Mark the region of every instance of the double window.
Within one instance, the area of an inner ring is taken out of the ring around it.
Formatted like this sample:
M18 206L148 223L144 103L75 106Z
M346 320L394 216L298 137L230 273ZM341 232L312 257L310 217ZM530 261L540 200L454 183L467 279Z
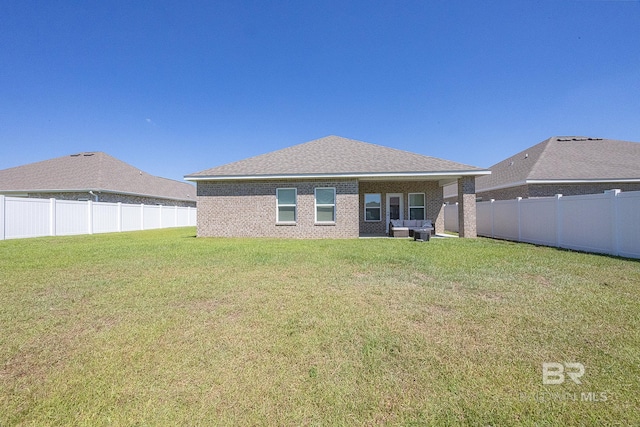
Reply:
M409 193L408 197L409 199L409 220L425 220L425 193Z
M336 214L335 210L336 206L336 188L315 188L315 223L335 223Z
M365 212L365 222L374 222L381 221L381 194L365 194L364 198Z
M320 224L334 224L336 219L336 189L331 187L320 187L315 189L314 193L315 205L315 223ZM276 203L277 207L276 214L276 222L279 224L297 224L297 188L278 188L276 191Z
M287 223L294 224L297 220L297 188L280 188L276 190L277 210L277 216L276 221L279 223Z

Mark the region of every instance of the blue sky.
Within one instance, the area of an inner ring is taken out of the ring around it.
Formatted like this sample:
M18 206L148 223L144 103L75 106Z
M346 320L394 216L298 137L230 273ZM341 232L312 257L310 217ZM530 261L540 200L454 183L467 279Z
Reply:
M640 0L569 0L303 1L27 1L0 1L0 169L83 151L104 151L149 173L178 180L190 173L329 135L338 135L483 167L487 167L553 135L578 135L640 141Z

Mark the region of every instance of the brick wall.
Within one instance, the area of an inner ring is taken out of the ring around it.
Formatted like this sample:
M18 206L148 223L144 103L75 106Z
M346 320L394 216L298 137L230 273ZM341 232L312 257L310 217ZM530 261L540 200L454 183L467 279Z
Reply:
M551 197L557 194L561 194L565 196L574 195L600 194L607 190L616 189L620 189L625 192L632 191L640 191L640 183L616 183L565 184L533 184L478 193L478 197L482 197L482 201L488 201L492 199L499 200L510 200L519 197L525 198L542 197Z
M435 231L439 233L444 231L443 190L436 181L409 181L405 182L399 181L380 182L376 181L365 181L360 183L360 191L359 198L360 208L359 217L360 231L364 234L384 234L386 231L386 193L402 193L403 197L404 215L404 219L408 219L409 214L408 205L408 193L425 193L426 203L426 219L433 220ZM381 222L365 222L364 217L364 197L365 193L381 193L382 207Z
M358 180L346 180L306 180L294 181L290 180L250 181L206 181L198 182L198 237L275 237L298 238L353 238L359 236L358 221ZM319 187L336 187L336 223L331 225L323 225L315 224L315 199L314 190ZM277 188L297 188L297 221L295 225L276 225L276 192Z

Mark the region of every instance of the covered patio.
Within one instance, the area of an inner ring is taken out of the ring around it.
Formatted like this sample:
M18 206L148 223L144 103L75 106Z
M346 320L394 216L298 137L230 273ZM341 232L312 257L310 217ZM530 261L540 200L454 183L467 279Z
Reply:
M389 225L391 220L430 220L434 228L434 234L444 234L444 206L443 187L452 183L457 183L460 196L459 213L460 237L472 238L476 237L475 175L459 174L426 176L418 175L393 179L378 177L379 179L359 178L359 207L360 205L359 226L360 237L389 235Z

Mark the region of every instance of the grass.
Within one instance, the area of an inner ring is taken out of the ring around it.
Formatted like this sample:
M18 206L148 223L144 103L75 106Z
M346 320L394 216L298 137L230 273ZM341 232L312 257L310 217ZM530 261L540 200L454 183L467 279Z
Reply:
M640 262L486 239L434 239L423 244L403 239L326 240L196 239L193 227L145 232L0 241L0 425L397 425L638 425L640 418ZM580 362L586 368L581 384L542 385L541 365L545 362Z

